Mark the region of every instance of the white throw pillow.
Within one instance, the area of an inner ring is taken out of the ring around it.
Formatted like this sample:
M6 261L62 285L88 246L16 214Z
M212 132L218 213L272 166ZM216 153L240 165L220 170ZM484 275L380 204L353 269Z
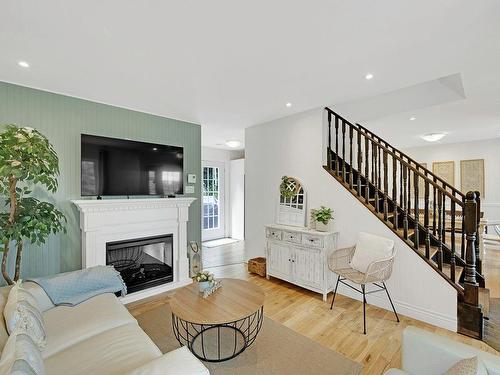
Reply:
M447 371L442 375L487 375L488 373L483 363L479 360L477 356L470 358L464 359L458 362L454 365Z
M354 254L350 264L351 267L359 272L366 273L368 267L372 262L385 259L390 258L393 252L394 242L395 241L364 232L360 232L358 238Z
M15 331L8 339L1 356L0 363L0 375L44 375L45 373L43 358L38 347L37 346L28 335Z
M30 336L37 346L41 349L46 345L46 335L44 327L43 318L35 298L27 291L22 288L20 280L12 288L9 294L4 310L4 314L7 330L11 335L16 330Z

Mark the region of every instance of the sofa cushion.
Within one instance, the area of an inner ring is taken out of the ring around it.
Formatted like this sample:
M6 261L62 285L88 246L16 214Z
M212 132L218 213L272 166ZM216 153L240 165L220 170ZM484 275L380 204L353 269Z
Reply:
M123 375L154 360L162 355L159 349L136 323L130 323L104 332L72 346L45 359L46 373L52 375Z
M394 241L386 238L381 237L368 233L360 232L358 238L354 254L350 264L352 268L364 274L367 270L370 264L373 262L390 258L393 255Z
M479 361L477 356L471 358L467 358L459 361L444 373L443 375L488 375L487 371L483 364Z
M88 338L119 326L131 323L136 323L136 321L114 294L107 293L92 298L78 305L72 307L68 306L58 306L43 313L47 335L47 344L42 353L45 358L80 342Z
M11 289L5 306L3 312L5 319L7 330L10 334L15 330L19 330L30 336L40 349L44 347L46 343L46 336L42 314L39 310L37 302L33 296L21 286L21 282L19 280Z
M44 375L45 373L43 360L39 349L37 346L29 336L21 332L15 331L10 336L4 348L0 362L0 375L22 374L25 375Z
M0 318L0 353L2 352L5 345L9 337L6 325L4 319ZM1 287L0 290L0 310L2 313L3 317L3 313L11 287L9 286L7 287Z
M36 283L27 281L28 282L23 282L22 286L26 291L30 292L37 302L39 310L43 312L52 308L55 306L50 299L43 289Z
M182 347L167 353L160 357L130 372L128 375L177 375L181 374L200 375L209 375L208 369L189 351L187 347L183 346Z

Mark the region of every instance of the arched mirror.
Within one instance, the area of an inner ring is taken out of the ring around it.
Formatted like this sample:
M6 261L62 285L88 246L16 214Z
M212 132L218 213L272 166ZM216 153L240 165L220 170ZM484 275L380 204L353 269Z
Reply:
M303 186L297 178L287 176L283 176L281 180L279 192L279 201L277 219L278 224L288 225L301 227L305 227L306 215L306 193Z

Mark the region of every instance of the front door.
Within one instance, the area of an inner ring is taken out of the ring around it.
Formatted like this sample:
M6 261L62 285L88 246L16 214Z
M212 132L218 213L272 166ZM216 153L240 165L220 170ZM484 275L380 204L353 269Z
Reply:
M205 241L225 237L224 212L224 163L218 162L211 162L207 161L203 163L203 170L202 174L203 178L202 194L203 196L202 219L202 240Z

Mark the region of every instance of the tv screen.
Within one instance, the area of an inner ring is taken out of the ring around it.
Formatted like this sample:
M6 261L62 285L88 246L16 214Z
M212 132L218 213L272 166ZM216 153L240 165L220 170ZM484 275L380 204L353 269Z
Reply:
M139 195L160 195L165 196L175 194L183 194L183 147L163 145L81 134L81 196L116 196Z

